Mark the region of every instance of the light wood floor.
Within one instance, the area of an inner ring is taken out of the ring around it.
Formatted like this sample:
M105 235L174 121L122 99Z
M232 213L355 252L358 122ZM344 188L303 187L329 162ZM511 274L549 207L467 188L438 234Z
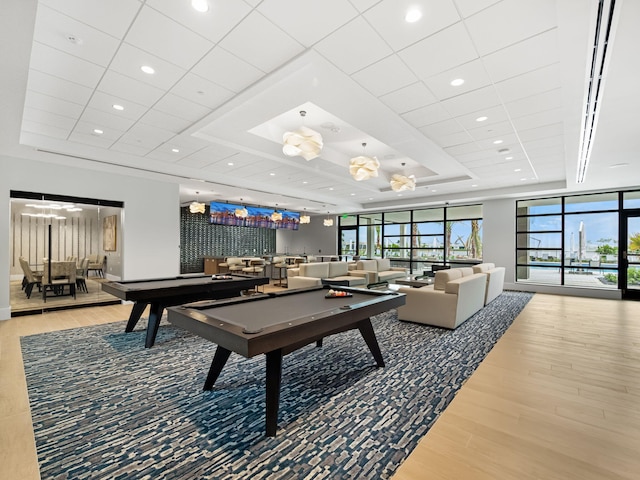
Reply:
M589 299L537 294L486 358L414 451L396 473L392 480L438 479L509 480L546 479L607 480L640 478L640 302Z
M442 479L453 480L526 479L640 479L640 302L623 302L537 294L460 391L458 395L396 474L393 480ZM130 312L131 305L115 305L19 317L0 323L0 479L39 479L37 459L19 341L20 336L49 331L125 320Z

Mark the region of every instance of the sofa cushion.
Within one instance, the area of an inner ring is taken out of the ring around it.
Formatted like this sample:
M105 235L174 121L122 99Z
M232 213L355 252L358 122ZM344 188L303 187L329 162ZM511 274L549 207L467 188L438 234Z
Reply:
M440 270L436 272L434 280L434 290L439 290L444 291L447 283L452 280L462 278L462 272L458 269L451 269L447 270Z
M306 277L325 278L329 276L329 263L321 262L316 263L302 263L299 265L300 271L300 276Z
M298 268L287 268L286 271L286 276L289 278L297 276L300 276L300 269Z
M329 270L328 277L344 276L348 275L348 265L346 262L339 261L335 262L328 262Z
M348 275L342 276L336 276L325 280L331 282L336 282L336 284L345 284L349 286L355 286L366 285L367 282L365 277L361 277Z
M472 267L474 273L485 273L490 270L495 268L495 264L493 263L482 263Z
M388 271L384 271L378 272L378 281L389 281L393 279L400 278L405 278L407 275L405 271L403 270L386 270Z
M381 258L377 259L376 258L377 266L377 270L378 272L382 272L387 271L391 269L391 263L390 259L386 258L383 259Z
M474 273L473 268L471 267L460 267L456 269L459 270L460 270L462 274L463 277L473 275Z
M357 262L357 266L356 270L375 271L373 272L377 271L377 261L375 260L360 260Z

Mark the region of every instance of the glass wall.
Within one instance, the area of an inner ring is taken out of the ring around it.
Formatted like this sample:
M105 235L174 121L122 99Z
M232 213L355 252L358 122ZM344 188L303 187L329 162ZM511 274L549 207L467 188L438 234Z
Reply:
M358 245L357 255L370 258L379 257L390 258L393 266L400 266L408 268L413 272L420 272L431 269L431 265L451 265L480 263L482 258L482 205L472 205L470 206L442 207L426 209L388 212L341 217L339 227L341 242L341 254L353 255L353 241Z
M116 279L122 276L123 231L120 221L123 215L123 206L122 202L27 192L12 191L10 200L11 218L9 249L10 255L10 300L12 315L42 312L46 309L64 308L114 302L118 299L102 291L100 284L108 276ZM66 288L54 288L46 283L45 270L61 262L75 262L75 286L71 280Z
M618 289L618 253L619 222L623 199L622 192L610 192L518 201L516 213L516 282L561 285L593 288ZM640 197L637 192L625 192L625 200L631 208L640 205Z

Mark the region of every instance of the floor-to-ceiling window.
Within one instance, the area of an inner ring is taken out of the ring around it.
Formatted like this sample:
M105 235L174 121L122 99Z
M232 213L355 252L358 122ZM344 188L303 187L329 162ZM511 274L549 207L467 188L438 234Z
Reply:
M470 205L468 206L438 207L433 208L354 215L347 215L340 217L339 229L341 254L350 254L355 251L353 241L358 245L357 254L364 257L382 257L391 259L392 265L409 268L411 272L420 272L431 269L431 265L466 265L482 262L482 205Z
M621 239L621 219L635 211L640 215L640 192L607 192L517 201L516 214L516 282L573 286L578 287L612 289L622 288L620 276L620 259L627 257L633 259L633 245L625 239ZM631 273L625 269L628 278L622 280L634 286L635 266L631 260Z

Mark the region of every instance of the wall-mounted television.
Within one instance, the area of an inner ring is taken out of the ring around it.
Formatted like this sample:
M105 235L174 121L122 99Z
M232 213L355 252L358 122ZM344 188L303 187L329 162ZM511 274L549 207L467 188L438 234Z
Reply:
M300 214L296 212L278 210L283 219L276 221L272 220L273 209L260 207L246 206L232 204L219 202L210 202L210 210L209 223L214 224L263 228L298 230L299 226L299 220ZM243 218L236 215L236 211L239 211L244 208L247 210L247 216Z

